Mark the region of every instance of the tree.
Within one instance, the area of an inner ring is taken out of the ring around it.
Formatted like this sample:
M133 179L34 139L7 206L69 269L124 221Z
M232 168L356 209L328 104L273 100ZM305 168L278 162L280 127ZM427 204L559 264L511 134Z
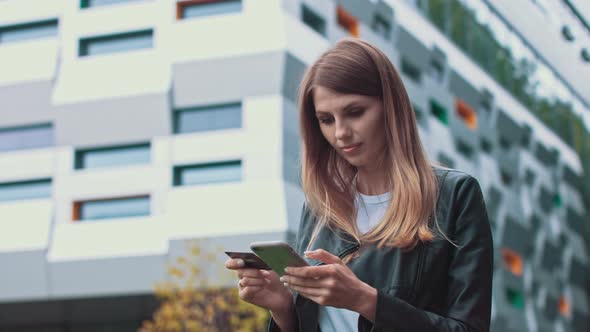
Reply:
M216 266L215 262L216 252L204 253L197 241L191 241L187 243L188 251L187 255L176 258L168 267L169 281L158 283L155 287L155 294L161 301L161 305L154 313L151 321L144 321L138 332L195 332L199 331L216 332L236 331L240 332L263 331L269 316L268 311L245 302L240 299L236 287L228 288L211 285L202 268L207 265ZM224 278L235 278L230 271L224 271L223 267L216 272L216 277L221 276L217 284L223 284Z

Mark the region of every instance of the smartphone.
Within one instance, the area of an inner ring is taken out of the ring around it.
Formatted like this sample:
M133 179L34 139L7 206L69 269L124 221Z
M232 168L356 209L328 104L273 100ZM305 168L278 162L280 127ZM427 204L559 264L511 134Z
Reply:
M269 266L257 256L253 253L249 252L238 252L224 251L230 258L237 259L242 259L245 263L245 268L251 268L263 270L272 270Z
M257 242L251 243L250 247L255 254L259 257L274 271L281 277L284 273L285 267L298 267L309 266L309 264L287 243L280 241L266 241L264 242Z

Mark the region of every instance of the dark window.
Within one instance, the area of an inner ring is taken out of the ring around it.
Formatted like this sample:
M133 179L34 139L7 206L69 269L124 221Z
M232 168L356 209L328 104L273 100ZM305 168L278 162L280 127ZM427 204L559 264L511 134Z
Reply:
M459 153L465 157L469 159L471 159L474 155L474 149L470 146L461 140L456 140L456 148Z
M326 36L326 24L324 19L318 14L304 5L302 5L302 21L307 25L324 37Z
M6 151L26 149L48 147L54 145L54 132L52 124L41 124L39 125L17 127L0 129L0 151Z
M199 132L206 131L237 128L242 128L242 107L241 103L233 103L231 104L217 105L198 107L176 110L174 116L174 133L180 133Z
M440 152L437 159L438 159L439 163L445 167L450 168L454 168L455 164L454 160L446 154L442 152Z
M187 1L182 1L177 3L177 19L182 19L209 16L232 13L238 13L242 11L242 0L189 0Z
M0 201L24 200L29 199L47 198L52 196L51 179L39 179L37 180L20 181L16 182L0 183Z
M116 4L130 2L137 1L139 0L81 0L80 3L80 7L83 8L89 8L93 7L106 6Z
M481 150L488 154L491 153L493 146L492 148L492 144L488 139L484 138L481 138L480 142L480 146Z
M408 77L417 83L420 83L421 79L421 72L419 68L410 62L403 56L402 55L401 62L401 71Z
M79 46L79 57L114 53L153 48L153 30L149 29L149 30L136 31L104 36L91 37L80 39Z
M0 26L0 44L46 38L57 36L58 30L58 19L51 19L36 22L32 22L6 26Z
M140 196L142 197L137 197L110 199L78 202L74 203L74 220L91 220L115 218L121 218L141 216L148 216L150 213L150 196Z
M242 172L241 161L230 161L181 166L174 167L174 186L194 185L227 182L239 182L242 178Z
M372 30L377 34L388 40L390 39L391 29L391 23L380 15L378 13L376 16L375 14L372 24Z
M80 169L107 167L142 164L146 164L150 162L150 144L140 144L136 145L133 145L117 147L107 147L81 150L75 152L75 168Z

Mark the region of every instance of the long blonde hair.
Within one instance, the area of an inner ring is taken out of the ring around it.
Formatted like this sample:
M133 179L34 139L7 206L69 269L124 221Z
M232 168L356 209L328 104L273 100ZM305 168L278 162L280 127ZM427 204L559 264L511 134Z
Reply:
M301 134L303 139L302 158L302 184L308 207L318 221L308 246L311 247L322 225L343 231L361 243L377 243L378 247L388 246L411 249L421 241L431 241L436 237L430 227L430 218L435 216L438 187L435 173L423 149L419 136L414 113L405 88L395 68L385 54L371 44L356 38L348 38L340 41L322 55L306 72L301 83L298 98ZM320 86L342 93L379 97L383 103L386 144L382 159L377 161L380 167L385 170L392 198L381 222L367 234L360 234L356 224L356 212L354 204L356 189L353 183L357 170L337 153L322 135L315 113L313 98L314 88Z

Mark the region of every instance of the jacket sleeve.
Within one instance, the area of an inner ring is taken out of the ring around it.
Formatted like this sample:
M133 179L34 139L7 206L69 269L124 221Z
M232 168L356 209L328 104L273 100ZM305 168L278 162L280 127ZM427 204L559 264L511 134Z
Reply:
M295 244L294 250L298 253L302 253L304 249L302 248L301 239L303 235L304 230L306 226L305 223L309 216L309 211L306 206L305 201L302 208L299 226L298 227L298 231L296 235ZM271 315L267 328L267 332L280 332L280 329L274 320ZM300 331L299 322L301 318L299 312L295 311L296 316L294 320L296 325L294 327L294 331Z
M437 314L417 308L402 300L381 290L378 290L375 321L374 325L364 317L359 317L359 327L366 331L489 331L491 308L491 296L493 265L493 245L490 227L483 197L478 182L472 177L465 177L457 186L452 201L451 213L449 222L454 224L449 235L457 247L451 245L451 255L446 285L440 285L448 290L445 301L446 309L442 315Z

